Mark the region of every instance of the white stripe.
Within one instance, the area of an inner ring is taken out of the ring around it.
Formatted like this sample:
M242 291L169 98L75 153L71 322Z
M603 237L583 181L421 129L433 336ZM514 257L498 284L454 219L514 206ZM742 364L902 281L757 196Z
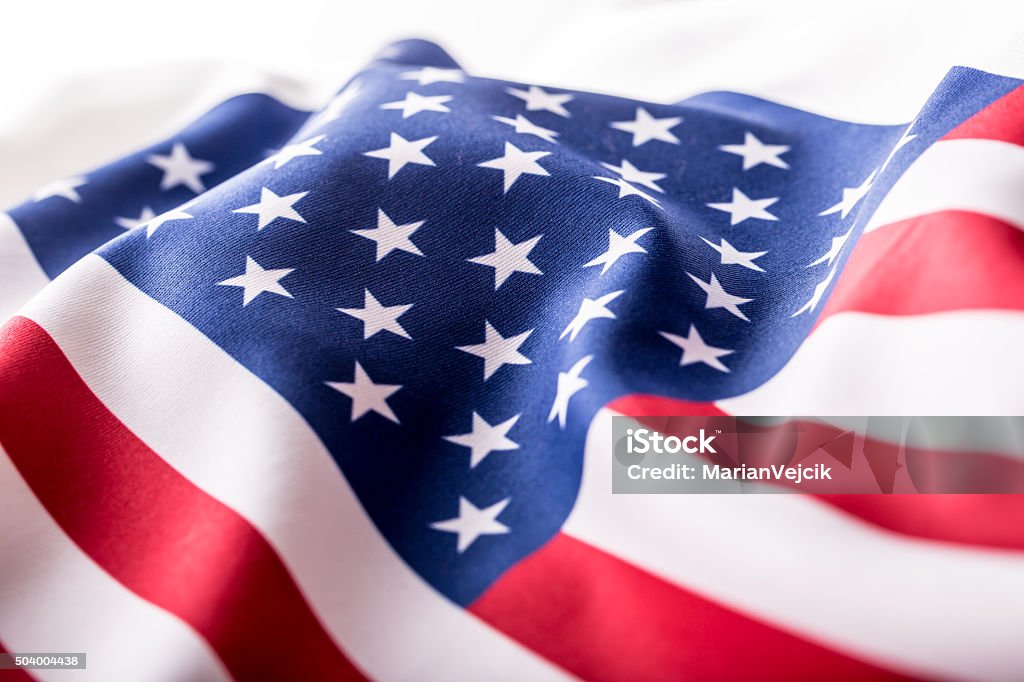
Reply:
M205 641L182 621L135 595L103 571L66 536L31 491L5 452L0 448L0 639L12 652L86 652L86 670L37 670L33 675L44 680L223 680L229 677Z
M956 311L917 316L884 316L853 312L842 313L826 318L774 377L746 394L717 402L719 407L732 415L1024 415L1024 391L1021 387L1024 365L1024 313L996 311Z
M92 391L136 434L192 482L239 513L263 533L277 551L322 622L353 661L375 679L422 679L425 670L436 679L452 680L564 678L564 674L441 596L407 566L380 535L323 445L301 416L278 394L189 324L133 286L99 256L90 255L70 268L24 311L53 337Z
M945 210L961 210L994 216L1024 230L1024 147L994 140L956 139L937 142L925 151L897 181L883 200L865 228L866 232L897 221Z
M1024 653L1019 633L1024 632L1024 591L1019 588L1024 569L1024 555L950 546L883 532L803 495L611 495L611 411L604 410L595 418L588 437L583 479L577 504L564 529L567 533L686 588L809 639L881 664L930 676L985 680L1015 679L1024 668Z
M0 213L0 325L7 321L14 313L19 308L44 287L50 280L40 266L18 227L6 213Z

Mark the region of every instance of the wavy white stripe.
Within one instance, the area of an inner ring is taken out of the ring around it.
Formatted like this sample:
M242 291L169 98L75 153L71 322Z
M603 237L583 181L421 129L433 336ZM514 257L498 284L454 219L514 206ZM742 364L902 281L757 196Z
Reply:
M49 681L79 680L130 681L159 678L163 680L229 680L217 657L202 638L182 621L138 597L103 571L68 538L30 490L6 453L0 448L0 630L0 639L13 652L86 652L87 670L33 670L34 677Z
M804 495L611 495L611 411L603 410L594 421L588 436L584 474L578 502L564 529L567 533L693 591L819 643L891 667L931 677L995 681L1015 678L1024 668L1024 654L1019 635L1024 629L1024 592L1018 588L1024 571L1024 555L952 546L904 537L875 529Z
M866 227L865 232L905 219L945 210L963 210L992 216L1024 229L1024 152L1024 147L1000 141L973 139L956 139L937 142L926 150L897 181L882 201Z
M1024 368L1024 313L980 310L949 312L917 316L885 316L853 312L837 314L824 320L799 348L786 365L767 382L745 394L716 403L729 414L830 415L1024 415L1024 390L1020 389Z
M380 535L314 431L284 399L188 323L137 289L101 258L91 254L64 273L23 311L54 338L89 387L116 416L190 481L243 516L270 540L324 625L355 663L372 677L389 680L420 680L426 670L437 680L564 679L563 673L441 596L410 569Z
M36 259L18 227L6 213L0 213L0 326L8 319L24 304L50 281Z

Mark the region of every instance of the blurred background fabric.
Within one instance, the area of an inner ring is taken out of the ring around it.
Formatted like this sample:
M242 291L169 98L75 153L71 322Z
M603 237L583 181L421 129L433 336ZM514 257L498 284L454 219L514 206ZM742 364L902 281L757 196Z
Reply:
M467 0L368 2L349 3L324 0L250 3L242 11L232 3L187 0L166 6L109 0L91 3L62 0L44 4L20 3L9 8L7 35L0 45L0 91L7 93L0 114L0 206L12 206L45 182L96 166L168 136L228 96L257 89L281 96L288 103L310 109L318 107L385 44L409 36L429 39L443 45L471 73L667 103L714 89L743 92L836 118L867 123L896 124L909 121L952 65L965 65L1019 76L1024 49L1019 29L1024 11L1019 2L992 0L971 3L873 0L846 7L811 1L684 0L680 1L524 0L508 8Z
M20 5L1 48L0 116L0 324L0 380L0 648L86 647L90 671L37 671L39 679L803 679L1021 679L1024 654L1016 644L1024 621L1022 496L610 495L611 419L671 414L1017 414L1021 407L1022 267L1024 4L865 1L852 9L819 2L312 2L235 5L188 1L156 9L127 3ZM914 492L904 460L853 462L882 493ZM1022 471L1017 445L998 453L1009 477Z

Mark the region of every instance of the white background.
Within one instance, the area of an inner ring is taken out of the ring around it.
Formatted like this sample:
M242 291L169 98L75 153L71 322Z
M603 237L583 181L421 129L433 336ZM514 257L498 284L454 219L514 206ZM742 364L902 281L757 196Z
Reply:
M440 43L471 73L669 102L707 90L728 89L759 95L821 113L852 120L893 123L909 121L950 65L965 64L1021 75L1024 62L1024 1L934 2L715 1L504 0L370 0L363 2L292 0L269 3L192 0L158 3L117 0L59 0L45 3L13 3L8 7L0 53L0 88L4 94L0 115L0 206L10 205L47 180L83 171L167 135L228 95L255 89L270 90L296 104L315 107L388 42L405 37L424 37Z

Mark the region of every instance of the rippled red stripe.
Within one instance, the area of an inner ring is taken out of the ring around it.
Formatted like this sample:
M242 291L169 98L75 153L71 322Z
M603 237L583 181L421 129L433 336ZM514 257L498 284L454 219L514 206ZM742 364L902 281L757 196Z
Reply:
M86 386L54 341L33 321L16 317L0 330L0 441L23 477L66 534L114 578L141 597L181 618L208 641L234 677L245 680L276 679L330 680L363 678L323 629L272 547L245 519L185 479L120 422Z

